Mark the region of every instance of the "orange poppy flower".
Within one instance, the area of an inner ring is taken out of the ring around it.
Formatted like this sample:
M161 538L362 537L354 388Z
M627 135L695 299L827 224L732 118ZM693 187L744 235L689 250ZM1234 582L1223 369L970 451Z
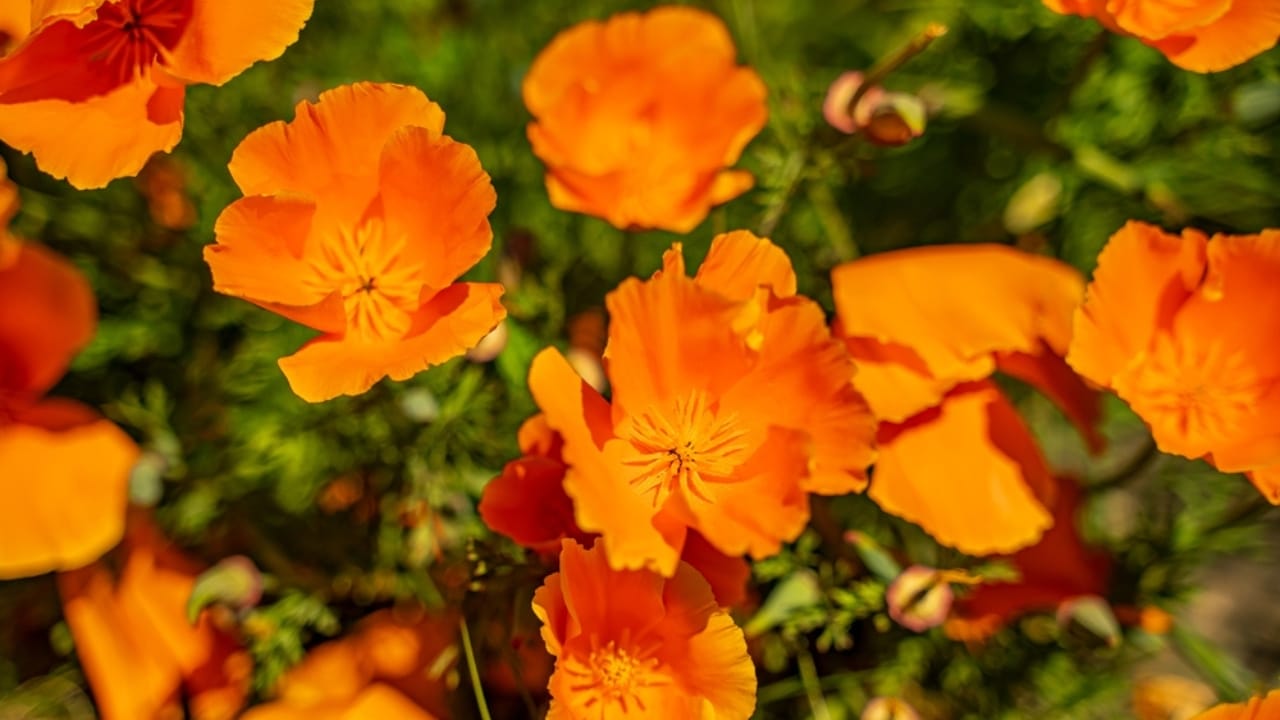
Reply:
M533 359L529 386L550 427L563 437L564 489L573 501L577 527L602 536L603 549L616 569L647 567L669 577L675 570L688 532L694 529L723 555L768 556L803 530L809 515L808 493L843 494L865 487L865 468L873 461L874 420L851 382L854 367L839 341L832 338L819 305L795 294L795 277L785 253L768 241L742 231L718 236L695 278L687 277L679 244L665 254L663 269L647 281L630 278L606 298L612 319L606 356L613 401L607 401L577 375L559 352L549 348Z
M1222 704L1195 716L1192 720L1280 720L1280 689L1269 693L1264 697L1253 697L1246 703Z
M1275 46L1280 37L1280 6L1270 0L1213 0L1190 2L1183 0L1044 0L1047 7L1057 12L1095 18L1110 30L1130 35L1159 50L1173 63L1185 69L1200 72L1219 71L1241 64Z
M523 457L506 464L502 474L486 485L479 506L480 515L489 528L536 552L545 559L558 557L562 539L573 539L584 545L593 543L597 535L582 531L575 522L573 501L564 491L564 479L568 468L561 455L563 439L547 425L545 415L535 415L520 427L518 439ZM682 549L681 560L693 566L709 582L720 605L727 607L739 605L745 598L750 569L742 557L732 557L718 551L695 531L689 531Z
M536 57L523 83L524 102L534 118L527 130L534 152L547 166L546 183L551 202L557 208L599 216L619 228L657 228L689 232L705 218L711 207L731 200L752 187L753 177L744 171L726 169L737 161L748 142L763 128L767 117L766 89L755 71L736 65L736 51L725 25L715 16L693 8L670 6L643 13L621 13L603 22L587 20L561 33Z
M229 169L245 196L225 209L216 224L217 243L205 249L217 292L243 298L322 333L299 351L279 363L296 395L311 402L363 393L384 377L403 380L472 348L505 317L499 285L454 282L488 252L493 237L487 217L495 205L496 195L472 148L443 135L444 113L417 89L399 85L360 83L322 93L317 103L301 102L293 123L275 122L250 134L235 151Z
M535 613L543 623L542 636L556 663L549 685L552 701L548 720L591 720L627 717L683 718L712 717L725 720L746 720L755 709L756 677L742 631L716 604L709 586L690 565L680 564L669 579L647 570L614 570L598 545L588 550L570 540L564 540L559 571L547 577L532 599Z
M305 659L282 677L275 689L276 699L248 710L241 720L380 720L384 718L403 718L407 720L431 720L436 717L448 717L449 693L443 678L456 661L455 622L450 616L433 616L420 609L394 610L377 611L360 622L351 634L319 646L309 652Z
M136 174L152 153L173 149L182 133L185 86L197 83L221 85L260 60L276 59L294 40L311 13L314 0L275 0L267 4L248 0L49 0L29 3L30 24L19 29L27 34L0 62L0 140L22 151L33 153L41 169L80 188L102 187L115 178ZM7 2L10 8L23 3Z
M1113 236L1103 250L1083 307L1079 309L1068 361L1081 375L1116 392L1148 423L1160 450L1190 458L1205 458L1225 472L1245 472L1271 502L1280 503L1280 361L1268 323L1280 315L1280 296L1273 279L1280 270L1280 229L1247 236L1207 235L1190 228L1177 237L1144 223L1130 222Z
M1082 497L1079 487L1067 478L1059 481L1057 501L1053 509L1053 525L1036 544L1019 551L1006 559L1019 571L1019 580L1012 582L988 581L976 586L971 593L956 602L944 628L949 637L970 642L984 640L1025 614L1055 610L1064 603L1079 597L1105 595L1108 589L1110 558L1103 552L1087 547L1079 536L1077 515Z
M92 562L118 542L124 529L128 477L138 452L135 444L118 428L82 405L66 400L42 399L43 394L62 377L75 353L91 339L96 325L96 308L90 288L81 274L63 259L38 245L15 241L0 231L0 468L0 484L7 501L0 505L0 580L80 567Z
M247 696L253 662L230 635L216 629L207 611L194 626L187 620L186 605L200 569L166 541L144 513L132 514L122 548L122 570L116 578L105 561L57 576L64 612L75 642L77 654L92 687L103 720L135 720L141 718L180 717L184 694L192 717L198 720L229 720L236 717Z
M911 249L874 255L836 267L832 275L839 334L843 336L859 370L853 381L882 422L877 436L880 448L869 495L887 512L917 523L942 543L976 555L1006 552L1034 543L1049 526L1055 485L1040 450L1011 403L988 377L997 370L1030 383L1056 401L1096 448L1102 443L1094 427L1099 413L1097 398L1062 361L1070 339L1072 313L1083 293L1084 279L1066 264L996 245L955 245Z

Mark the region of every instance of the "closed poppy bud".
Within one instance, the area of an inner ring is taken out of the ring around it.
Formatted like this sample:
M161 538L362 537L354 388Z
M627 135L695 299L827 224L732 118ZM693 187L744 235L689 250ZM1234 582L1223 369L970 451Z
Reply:
M1122 634L1118 621L1109 604L1099 596L1081 596L1063 602L1059 607L1057 618L1059 624L1064 630L1073 624L1077 624L1093 635L1102 640L1111 648L1119 644Z
M226 558L204 572L196 578L186 609L188 620L194 624L202 609L214 604L221 604L244 610L254 607L262 597L263 583L261 573L249 558L238 555Z
M955 597L944 574L933 568L916 565L908 568L900 574L886 590L886 601L890 617L900 625L916 632L922 632L942 624L946 619Z
M911 706L901 699L884 697L873 698L866 706L859 720L920 720L920 716Z
M926 124L926 109L923 101L915 95L894 92L883 94L870 110L870 118L862 129L868 140L877 145L889 147L897 147L908 143L923 134ZM866 100L859 101L859 109Z
M831 126L847 134L854 134L871 120L871 111L884 95L884 90L878 86L874 86L865 91L859 100L856 108L850 108L850 103L864 82L864 74L859 71L849 71L842 74L830 85L823 106L824 117Z

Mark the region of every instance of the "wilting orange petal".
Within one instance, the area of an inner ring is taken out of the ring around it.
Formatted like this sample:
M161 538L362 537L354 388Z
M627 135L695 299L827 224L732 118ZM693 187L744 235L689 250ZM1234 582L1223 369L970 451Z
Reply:
M323 336L309 343L293 355L280 359L279 364L295 393L308 402L320 402L341 395L353 395L365 392L381 379L404 380L432 366L461 355L494 328L506 315L500 300L503 288L497 284L462 283L450 286L435 296L413 316L413 328L403 340L371 340Z
M489 528L510 538L520 545L542 552L558 552L561 538L581 536L575 521L573 504L563 488L566 467L560 460L544 457L530 456L511 461L504 468L502 474L486 484L478 509L483 520Z
M789 259L783 250L769 241L758 237L748 231L739 230L716 236L706 257L698 269L695 279L698 283L734 300L743 301L750 300L761 285L770 288L776 297L790 297L796 293L796 276Z
M1246 703L1225 704L1217 706L1194 717L1193 720L1275 720L1280 719L1280 691L1272 691L1264 697L1253 697Z
M61 100L42 100L14 104L0 103L0 135L11 147L33 154L42 170L81 189L103 187L114 178L136 174L153 153L172 150L182 135L181 87L159 87L145 75L106 94L74 103ZM67 142L67 138L76 138L76 142Z
M441 109L416 88L387 84L359 83L323 92L316 103L303 102L298 105L294 122L274 122L251 133L237 148L232 157L229 171L245 195L296 194L323 201L324 211L353 224L362 216L378 189L379 164L383 148L396 132L406 126L426 127L434 136L442 133L445 117Z
M390 234L411 237L397 261L409 265L420 264L425 267L421 279L430 288L443 288L473 266L489 251L493 237L487 217L496 205L496 195L488 175L484 171L475 152L471 147L439 134L438 128L408 127L391 136L382 154L380 173L380 186L383 211Z
M1015 582L987 582L979 585L956 604L953 620L947 623L947 633L958 639L977 640L985 638L1006 624L1027 613L1054 610L1061 603L1076 597L1106 595L1111 562L1106 554L1084 545L1079 533L1079 511L1083 493L1076 483L1064 479L1058 485L1058 497L1053 509L1053 525L1036 544L1021 550L1009 558L1021 576Z
M0 579L26 576L81 567L97 559L120 540L124 528L128 478L138 453L137 445L114 424L97 418L86 408L50 401L46 406L59 406L57 425L49 428L18 423L0 424L0 467L4 468L2 483L7 499L0 511ZM78 421L67 425L74 416Z
M242 72L256 62L274 60L296 41L300 30L312 13L314 0L275 0L265 3L254 0L193 0L187 28L178 44L166 59L166 67L174 75L186 81L220 85Z
M1077 271L1062 262L997 245L950 245L925 247L878 254L841 265L832 271L833 290L841 331L846 337L870 340L881 345L906 347L918 357L928 371L915 395L928 395L936 379L953 384L987 377L995 369L994 352L1037 352L1042 342L1059 355L1065 354L1071 337L1071 315L1084 293L1084 280ZM888 417L876 403L878 394L870 386L870 376L861 373L854 382L882 419L899 422L902 409ZM910 381L909 374L895 378L902 384ZM917 413L928 406L909 409Z
M1053 480L1033 439L1014 408L993 384L984 382L960 387L946 398L937 409L925 412L901 425L887 425L880 433L880 452L868 493L885 511L918 524L941 543L974 555L1009 552L1036 542L1053 521L1048 508L1055 492Z
M576 520L579 527L588 532L609 531L601 541L608 550L608 556L617 569L652 567L662 574L672 573L678 562L677 544L672 544L654 524L655 508L643 497L632 490L620 473L623 467L617 442L605 443L611 431L610 408L601 396L581 379L557 350L547 348L535 357L530 369L529 386L549 425L564 437L563 457L570 469L565 478L565 490L574 501Z
M87 344L94 334L96 323L96 304L88 283L76 268L56 254L37 244L13 242L17 250L9 264L0 266L0 392L35 398L47 390L61 378L75 353Z
M302 200L252 196L235 201L222 212L214 226L218 243L204 247L204 258L212 271L214 288L217 292L246 299L287 318L325 332L340 333L346 329L346 316L341 295L336 291L327 291L307 281L314 272L302 259L315 211L314 203Z

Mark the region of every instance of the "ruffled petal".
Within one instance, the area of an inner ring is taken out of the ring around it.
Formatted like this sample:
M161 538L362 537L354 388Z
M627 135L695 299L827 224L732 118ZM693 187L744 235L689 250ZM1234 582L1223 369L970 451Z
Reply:
M493 239L488 217L496 205L496 193L473 148L424 127L410 127L399 131L390 138L383 152L380 169L380 190L383 213L390 232L407 238L400 262L422 265L422 282L433 288L444 287L475 265L490 249Z
M190 83L222 84L257 62L274 60L298 39L299 32L312 13L314 0L273 0L267 3L256 0L193 0L187 27L180 41L167 58L165 64L170 73Z
M1197 72L1214 72L1227 69L1243 63L1275 46L1280 37L1280 6L1270 0L1231 0L1230 9L1210 24L1190 30L1185 34L1176 34L1166 38L1150 37L1151 43L1163 52L1175 65Z
M1048 509L1055 493L1053 480L1033 438L1013 407L994 385L985 382L963 386L952 392L937 409L925 412L902 425L887 426L880 432L880 454L868 495L886 511L917 524L941 543L973 555L1009 552L1035 543L1053 522Z
M404 339L380 341L324 336L310 342L296 353L280 360L279 364L295 393L307 402L321 402L342 395L356 395L366 391L383 378L402 381L428 368L463 354L495 327L506 315L500 300L503 288L497 284L461 283L449 287L436 295L413 316L413 328Z
M181 138L183 87L159 87L147 77L143 76L104 95L73 103L62 100L42 100L12 104L0 103L0 139L18 150L33 154L41 170L55 177L63 178L79 189L100 188L115 178L136 175L152 154L171 150Z
M362 216L378 190L379 166L384 147L395 133L406 126L424 127L437 136L443 131L444 113L417 88L391 84L357 83L321 93L316 103L302 102L297 107L293 122L276 122L255 130L235 149L230 165L231 174L245 195L297 194L321 201L322 211L353 224Z
M743 301L751 299L760 286L768 287L777 297L789 297L796 293L796 276L790 260L782 249L767 239L757 237L749 231L740 230L716 236L707 255L695 275L695 280L700 284L734 300Z

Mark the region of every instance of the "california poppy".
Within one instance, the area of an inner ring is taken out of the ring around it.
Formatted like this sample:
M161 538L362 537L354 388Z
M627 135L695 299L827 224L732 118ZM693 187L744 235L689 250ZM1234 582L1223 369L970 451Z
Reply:
M300 664L288 671L276 685L273 701L253 707L242 716L243 720L377 720L381 718L403 718L407 720L431 720L436 717L448 717L449 690L444 679L459 655L454 644L456 625L450 615L432 615L419 608L383 610L364 618L350 634L312 649Z
M37 244L19 241L0 228L0 467L6 469L0 478L7 502L0 504L0 580L80 567L98 558L120 540L124 528L128 477L138 452L131 438L88 408L68 400L42 397L62 377L74 355L91 340L96 327L96 305L87 281L69 262ZM0 220L6 223L16 209L17 196L6 180L0 182Z
M1245 703L1236 703L1219 705L1195 716L1192 720L1280 720L1280 690L1269 692L1265 697L1255 696Z
M534 118L527 131L535 153L547 166L546 184L553 206L600 217L620 228L658 228L685 233L699 224L713 206L727 201L750 189L754 178L745 171L725 169L736 163L745 146L763 127L767 118L766 89L754 70L736 65L736 51L725 25L713 15L693 8L668 6L641 13L625 12L603 21L585 21L559 34L535 59L523 83L524 102Z
M1173 63L1185 69L1200 72L1213 72L1236 66L1274 47L1280 37L1280 6L1270 0L1216 0L1209 2L1181 2L1174 0L1044 0L1046 6L1057 12L1095 18L1110 30L1130 35L1159 50Z
M185 86L198 83L221 85L259 61L275 59L293 42L312 11L314 0L275 0L265 3L242 0L80 0L29 3L30 23L21 29L26 34L0 62L0 140L22 151L33 153L41 169L80 188L102 187L114 178L136 174L152 153L173 149L182 133Z
M1012 551L1035 542L1051 523L1054 483L1042 454L1013 405L988 377L998 370L1031 383L1057 402L1096 448L1102 441L1094 428L1098 415L1097 397L1062 361L1070 339L1072 313L1083 293L1084 279L1066 264L996 245L956 245L909 249L866 257L838 267L831 273L838 319L836 330L844 338L859 371L853 381L881 422L878 435L880 449L869 494L885 511L919 524L940 542L977 555Z
M988 581L978 585L968 594L955 603L952 616L945 624L946 633L955 639L969 641L984 640L1008 624L1029 613L1055 611L1064 603L1080 597L1107 595L1111 559L1106 553L1084 544L1078 531L1081 491L1073 481L1064 479L1059 482L1057 500L1053 510L1053 525L1036 543L1006 558L1018 570L1019 578L1012 582Z
M142 511L134 511L121 549L122 569L117 577L105 561L57 576L65 614L75 642L77 654L92 687L99 711L104 720L124 720L180 716L184 695L194 720L232 720L247 698L253 662L232 635L216 628L207 610L193 626L186 617L187 602L200 568L171 545Z
M363 393L384 376L399 381L465 352L504 319L500 285L454 282L488 252L493 237L487 217L496 204L495 192L473 149L443 134L444 112L415 88L389 84L358 83L322 93L317 103L301 102L294 122L276 122L251 133L235 151L229 168L245 196L224 210L216 224L217 243L205 249L216 291L248 300L322 333L299 351L279 362L296 395L311 402Z
M569 538L587 546L595 541L596 535L582 531L575 522L573 501L564 491L564 479L568 468L561 455L563 439L548 426L544 415L537 415L524 422L519 431L518 440L523 456L508 463L501 474L486 485L478 508L481 516L489 528L548 559L558 558L562 540ZM709 582L720 605L728 607L740 604L745 598L750 569L741 557L729 556L718 551L694 530L686 536L680 559L690 564Z
M1247 236L1207 235L1191 228L1173 236L1145 223L1131 222L1114 234L1102 252L1083 306L1078 310L1068 361L1082 376L1113 390L1146 421L1160 450L1190 458L1204 458L1225 472L1245 472L1271 503L1280 503L1280 359L1274 348L1276 318L1280 318L1280 294L1273 280L1280 271L1280 229Z
M755 708L756 677L743 634L728 614L718 608L708 585L688 564L679 564L670 578L648 570L614 570L598 544L589 550L571 540L563 541L559 572L549 575L534 596L532 607L543 624L542 637L557 663L549 684L552 701L549 720L592 720L630 716L665 718L713 717L725 720L746 720Z
M696 531L722 554L766 557L803 530L809 515L808 493L843 494L865 487L865 468L873 461L874 420L851 382L854 366L839 341L831 337L819 305L795 294L795 277L786 254L770 242L742 231L718 236L695 278L687 277L679 244L665 254L663 269L648 280L628 279L606 298L611 320L606 358L613 395L609 402L581 379L558 351L549 348L533 359L529 385L551 428L563 438L564 488L573 502L577 527L601 535L604 552L616 569L647 567L667 576L674 572L689 530Z

